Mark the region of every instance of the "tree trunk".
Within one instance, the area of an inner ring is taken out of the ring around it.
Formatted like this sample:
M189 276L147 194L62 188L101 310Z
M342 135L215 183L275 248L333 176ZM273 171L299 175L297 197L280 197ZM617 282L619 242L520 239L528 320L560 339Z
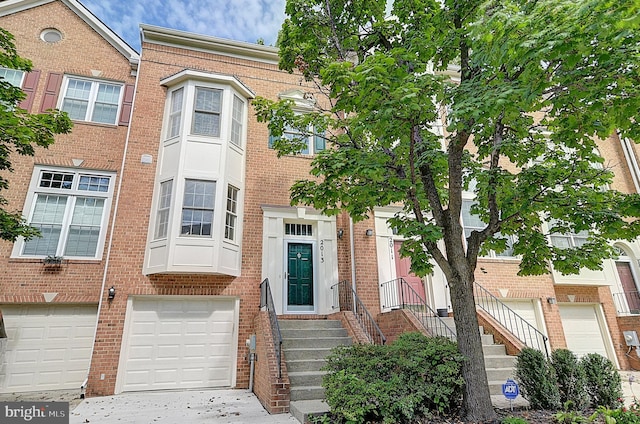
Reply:
M472 271L466 269L461 272L454 272L459 278L453 277L452 281L448 281L450 289L452 305L456 327L458 347L461 354L466 357L462 370L462 375L466 383L463 395L463 413L466 420L475 422L496 420L496 415L492 405L488 384L481 338L474 300L473 289L474 280Z

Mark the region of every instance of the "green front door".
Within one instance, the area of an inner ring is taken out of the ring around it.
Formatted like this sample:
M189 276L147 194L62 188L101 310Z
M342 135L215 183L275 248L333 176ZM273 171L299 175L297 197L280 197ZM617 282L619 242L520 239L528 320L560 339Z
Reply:
M287 251L288 272L287 287L288 292L287 297L289 306L313 306L314 302L313 295L313 274L312 245L308 243L289 243Z

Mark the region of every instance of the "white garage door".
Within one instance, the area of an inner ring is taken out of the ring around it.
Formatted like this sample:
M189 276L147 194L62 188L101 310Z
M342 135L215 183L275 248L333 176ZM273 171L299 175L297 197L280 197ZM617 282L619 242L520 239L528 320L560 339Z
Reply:
M516 314L533 327L532 328L521 322L520 320L511 318L509 314L505 314L506 320L511 319L514 331L520 339L525 341L527 346L544 351L544 340L541 335L534 330L540 331L540 333L545 334L544 326L536 313L535 305L533 300L513 300L501 299L501 301L511 309Z
M6 349L2 359L2 367L0 371L0 393L66 389L78 389L87 376L90 360L96 320L97 306L75 305L2 305L1 308L8 338Z
M597 305L559 305L559 309L568 349L575 353L579 358L589 353L597 353L610 358L607 351L604 338L606 333L603 329L598 318L597 313Z
M126 335L120 364L119 379L119 391L202 388L207 387L228 387L234 384L237 338L237 300L224 298L174 298L157 296L150 298L136 298L132 300L128 311Z

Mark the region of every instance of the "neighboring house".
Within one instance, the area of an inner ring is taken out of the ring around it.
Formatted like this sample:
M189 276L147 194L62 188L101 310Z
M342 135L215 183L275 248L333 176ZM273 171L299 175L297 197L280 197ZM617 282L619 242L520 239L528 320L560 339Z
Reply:
M33 61L33 71L27 74L13 70L1 70L0 74L27 92L27 98L20 106L34 113L57 107L68 112L74 123L72 134L58 136L50 149L36 149L35 157L11 155L14 172L8 175L10 189L2 192L9 202L8 210L21 210L28 221L40 229L43 237L26 242L0 243L0 306L8 339L0 374L0 392L79 388L86 377L90 361L107 255L106 248L111 229L126 142L139 55L76 0L8 1L0 2L0 26L13 34L18 54Z
M39 76L28 75L15 82L24 87L33 111L55 106L68 110L76 125L70 135L59 137L50 150L39 150L34 158L14 158L16 165L7 197L45 236L28 242L0 243L0 267L9 271L0 276L0 306L9 338L7 354L0 373L0 392L80 387L86 377L88 395L105 395L126 391L249 386L248 340L252 334L265 335L259 319L261 281L269 279L276 311L280 317L335 318L337 307L332 287L340 281L351 281L371 315L380 318L396 305L385 305L385 282L405 277L433 310L451 310L444 276L438 270L423 280L410 275L408 261L397 256L401 240L386 221L398 210L380 207L370 219L353 225L346 213L330 218L309 207L290 207L289 188L296 180L307 177L313 155L326 147L320 135L308 137L308 147L300 155L277 158L266 125L257 122L250 101L257 96L291 99L300 114L316 107L315 87L299 75L278 70L278 49L146 25L141 25L142 53L140 57L76 1L19 1L0 2L0 26L15 34L20 55L32 59ZM622 331L640 329L638 297L640 244L619 242L620 258L605 262L603 271L566 276L555 273L533 277L517 277L518 257L492 254L479 260L477 281L549 338L549 348L568 347L578 353L601 352L623 369L639 366L628 353ZM639 148L614 137L601 145L601 153L616 172L614 187L627 192L637 191ZM272 356L258 357L255 385L267 387ZM274 386L258 395L271 412L287 410L274 406L277 379L271 375ZM550 243L579 243L581 235L551 235ZM463 218L467 231L483 224L467 213ZM48 256L63 256L62 263L42 264ZM270 344L259 336L262 351L269 351Z

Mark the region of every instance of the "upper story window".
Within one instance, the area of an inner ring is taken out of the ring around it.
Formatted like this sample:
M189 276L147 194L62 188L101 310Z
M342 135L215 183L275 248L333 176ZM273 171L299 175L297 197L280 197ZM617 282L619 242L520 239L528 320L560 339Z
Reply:
M216 137L220 137L220 122L221 116L222 90L202 87L196 87L192 127L192 133L195 134Z
M181 235L186 236L212 236L212 231L215 199L216 181L191 180L187 179L185 184L182 213Z
M183 104L184 88L179 88L171 93L170 103L169 118L169 124L168 137L171 138L178 136L180 134L180 130L182 118L182 110Z
M21 87L24 79L25 72L20 70L4 68L0 68L0 77L16 87Z
M471 200L463 200L461 213L464 231L465 240L471 235L472 231L482 231L486 226L479 216L471 213L471 210L475 202ZM497 233L495 237L507 239L507 245L505 250L501 252L489 251L488 257L514 257L513 246L516 240L514 236Z
M560 248L574 248L583 246L587 241L589 235L588 231L584 230L577 233L571 232L562 232L564 233L555 232L551 233L549 237L553 246ZM554 223L550 223L548 227L553 228Z
M237 146L240 147L242 146L242 141L244 117L244 103L238 96L234 95L233 100L232 121L230 142Z
M315 134L312 127L308 127L306 131L301 131L290 126L287 126L284 131L282 137L291 140L298 140L304 142L305 146L298 154L311 155L316 154L326 148L326 143L324 134ZM276 137L270 135L269 142L269 147L272 148L275 141Z
M312 155L326 149L326 137L324 133L319 131L311 125L305 128L300 128L286 125L281 138L298 141L305 146L298 153L304 155ZM296 114L302 115L310 112L314 110L316 103L315 99L311 93L301 91L294 89L279 94L279 98L292 101L295 105L294 108ZM269 137L269 148L273 148L275 142L277 138L270 134Z
M113 174L71 170L59 168L48 168L36 167L25 209L30 211L27 222L40 230L42 236L26 241L18 241L15 248L20 256L57 256L91 258L98 258L101 253L105 235L106 220L113 190Z
M108 124L117 124L119 106L123 87L121 84L117 84L100 81L74 77L66 77L63 88L63 97L61 103L60 109L68 113L70 118L74 120L85 121Z

